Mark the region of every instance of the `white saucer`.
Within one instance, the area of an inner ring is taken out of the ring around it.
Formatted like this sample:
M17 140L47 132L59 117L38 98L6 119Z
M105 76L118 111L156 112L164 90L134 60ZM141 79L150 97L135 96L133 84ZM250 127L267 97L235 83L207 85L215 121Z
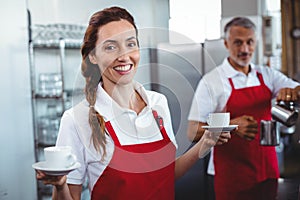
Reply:
M228 132L233 130L239 125L231 125L223 127L221 126L203 126L201 127L212 132Z
M78 162L77 162L73 165L71 167L58 169L56 168L57 169L50 168L46 166L46 162L44 161L40 162L38 162L33 164L32 167L37 170L39 170L43 172L48 175L57 176L65 175L74 170L80 167L82 165Z

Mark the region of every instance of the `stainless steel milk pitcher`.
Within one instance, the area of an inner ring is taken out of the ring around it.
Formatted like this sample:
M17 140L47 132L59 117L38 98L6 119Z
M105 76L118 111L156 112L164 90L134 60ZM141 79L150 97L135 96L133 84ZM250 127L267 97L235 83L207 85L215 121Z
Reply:
M272 116L273 119L283 124L288 127L293 126L296 122L298 118L298 110L295 109L293 105L293 102L284 102L282 101L273 106L271 110Z
M266 146L275 146L279 145L280 141L280 136L278 130L277 131L276 121L272 120L261 120L260 125L260 144Z

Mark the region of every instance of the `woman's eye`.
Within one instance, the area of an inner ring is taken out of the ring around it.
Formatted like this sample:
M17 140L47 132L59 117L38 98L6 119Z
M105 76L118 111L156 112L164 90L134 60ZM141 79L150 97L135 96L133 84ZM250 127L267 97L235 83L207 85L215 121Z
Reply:
M128 45L128 47L133 47L137 46L136 42L129 42Z
M116 49L116 46L114 45L109 45L105 47L105 51L106 50L110 51Z

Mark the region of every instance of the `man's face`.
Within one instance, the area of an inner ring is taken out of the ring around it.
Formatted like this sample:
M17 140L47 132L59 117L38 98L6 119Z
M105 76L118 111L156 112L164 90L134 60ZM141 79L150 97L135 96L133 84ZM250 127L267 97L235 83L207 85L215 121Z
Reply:
M229 31L228 36L225 40L225 45L229 52L229 61L234 68L238 70L249 66L250 63L256 46L256 36L254 30L246 28L239 26L232 26Z

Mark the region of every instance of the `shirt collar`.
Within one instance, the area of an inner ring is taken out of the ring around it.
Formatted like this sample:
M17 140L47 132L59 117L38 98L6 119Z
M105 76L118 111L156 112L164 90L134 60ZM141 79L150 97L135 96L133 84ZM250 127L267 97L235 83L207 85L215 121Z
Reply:
M227 78L231 78L235 76L237 76L242 73L234 69L231 65L228 60L228 58L225 58L221 66L221 67L223 71L223 72ZM249 74L248 75L248 76L252 76L255 75L256 77L256 72L255 65L252 63L250 63L250 69L251 69Z
M125 108L120 107L119 104L114 101L107 93L103 88L102 85L102 81L98 86L96 97L95 109L97 110L99 114L103 116L105 121L110 121L118 116L119 116L126 112L134 112L130 110ZM149 100L147 96L145 88L139 83L135 81L133 81L134 87L135 89L141 96L146 103L147 107L152 105L149 105Z

